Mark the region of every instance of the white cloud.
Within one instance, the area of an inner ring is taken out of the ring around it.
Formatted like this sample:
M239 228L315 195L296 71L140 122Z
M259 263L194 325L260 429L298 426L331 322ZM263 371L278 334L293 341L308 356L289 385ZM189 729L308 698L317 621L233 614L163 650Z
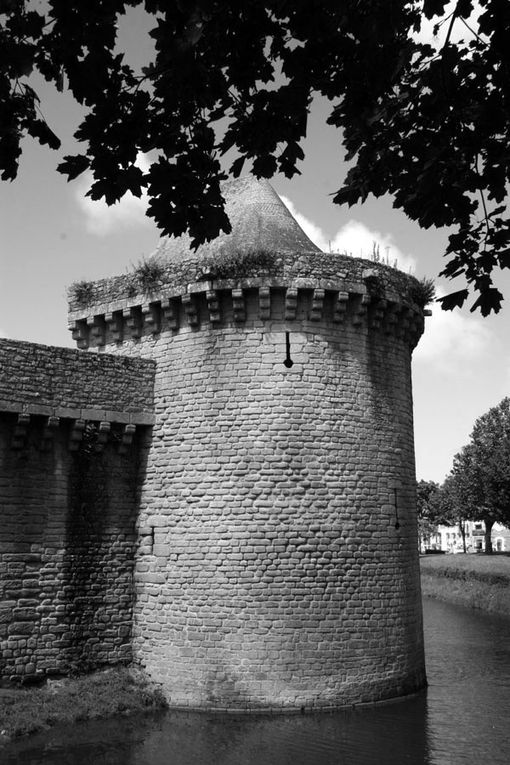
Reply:
M479 359L489 348L492 337L487 323L480 317L458 311L443 311L436 302L432 309L432 315L427 318L425 332L413 354L415 362L444 371L452 370L454 364L460 365ZM312 241L325 252L341 252L357 257L371 258L374 242L379 246L381 257L393 263L396 259L398 268L405 271L415 271L416 262L412 255L403 253L395 244L390 233L370 229L364 224L355 220L349 220L330 241L320 227L298 212L292 202L287 197L282 197L283 202ZM443 290L437 289L438 296L445 294Z
M346 253L355 257L371 258L375 245L378 249L381 257L384 261L388 261L390 265L396 264L399 269L405 271L413 271L417 265L413 255L406 254L397 247L390 233L370 229L364 224L355 220L349 220L336 234L331 244L331 251L336 252Z
M464 313L456 309L452 311L443 311L438 304L434 304L432 310L432 316L426 318L425 331L413 355L415 362L438 365L444 369L452 369L460 363L479 360L489 349L492 339L491 331L483 318ZM441 290L437 290L438 297L445 293Z
M393 265L395 261L398 268L404 271L413 271L417 265L413 256L402 252L396 245L391 234L370 229L360 221L350 220L336 232L332 239L329 239L319 226L297 211L292 201L282 195L282 200L298 223L310 239L324 252L336 252L356 257L371 258L374 246L378 246L381 258Z
M292 201L288 198L282 195L280 198L308 237L323 251L328 251L328 244L325 235L319 227L309 219L297 211Z
M82 175L76 187L75 196L79 206L85 217L85 226L89 232L98 236L104 236L115 231L142 226L152 225L150 219L145 215L148 203L147 196L144 192L139 199L128 191L119 202L111 206L102 201L95 201L86 195L92 184L92 174L88 172ZM140 153L135 164L145 173L148 169L150 164L148 158Z

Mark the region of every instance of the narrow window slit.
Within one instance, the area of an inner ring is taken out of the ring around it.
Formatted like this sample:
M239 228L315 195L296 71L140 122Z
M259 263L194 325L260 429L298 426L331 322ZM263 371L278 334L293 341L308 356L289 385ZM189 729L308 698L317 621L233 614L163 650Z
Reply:
M286 331L286 357L283 363L288 368L292 367L294 362L291 358L290 353L290 333Z

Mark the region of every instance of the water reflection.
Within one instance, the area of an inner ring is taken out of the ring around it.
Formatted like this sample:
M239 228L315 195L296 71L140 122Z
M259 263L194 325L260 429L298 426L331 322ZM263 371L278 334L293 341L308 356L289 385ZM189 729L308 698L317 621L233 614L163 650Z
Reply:
M264 716L220 719L216 716L172 714L136 725L136 729L127 721L94 726L94 739L92 743L90 725L83 726L78 735L54 734L46 739L44 752L40 752L40 744L35 740L11 762L85 765L100 763L111 765L236 765L331 765L337 763L348 765L411 763L421 765L429 762L424 728L426 700L423 695L407 702L349 712L285 717Z
M439 765L454 763L508 763L510 759L510 728L508 716L510 705L510 621L429 600L426 606L426 653L429 682L428 697L428 724L433 763Z
M67 731L57 730L16 745L2 762L6 765L91 765L283 765L441 765L487 762L491 765L506 765L510 758L510 736L507 711L510 705L510 622L432 601L424 603L426 649L429 690L411 699L373 707L327 714L283 717L259 716L255 717L221 718L216 716L172 713L142 720L125 720L81 725Z

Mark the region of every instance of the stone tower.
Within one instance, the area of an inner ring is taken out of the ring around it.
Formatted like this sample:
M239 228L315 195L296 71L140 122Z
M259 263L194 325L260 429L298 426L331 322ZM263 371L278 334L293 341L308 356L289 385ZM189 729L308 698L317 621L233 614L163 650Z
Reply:
M167 240L137 273L95 283L84 306L83 295L71 298L71 328L79 347L156 360L155 424L145 446L146 471L140 478L140 506L135 580L136 596L133 636L134 656L162 686L171 705L179 707L246 709L330 707L389 698L418 690L425 682L416 523L411 368L411 354L424 327L417 280L385 265L320 251L308 240L269 183L243 179L227 184L224 191L233 231L192 253L187 239Z

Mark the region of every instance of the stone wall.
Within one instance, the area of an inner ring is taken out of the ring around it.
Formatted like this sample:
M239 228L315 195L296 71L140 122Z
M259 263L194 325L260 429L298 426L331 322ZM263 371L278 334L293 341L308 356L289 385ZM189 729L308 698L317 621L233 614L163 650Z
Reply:
M148 435L146 425L152 422L153 362L84 354L72 350L1 340L0 353L0 682L33 682L50 675L66 674L131 660L131 634L133 599L133 568L140 481L144 473L144 445Z
M162 683L172 706L234 708L328 707L386 698L414 691L425 683L417 547L410 357L421 328L405 306L364 300L362 291L344 296L308 285L301 289L268 288L224 290L219 297L197 291L175 302L169 324L140 323L136 336L102 335L107 351L157 359L154 429L140 505L140 538L135 575L137 592L133 638L134 656Z
M0 411L27 412L37 415L54 416L144 424L151 424L153 408L154 362L138 359L123 359L116 356L102 356L81 353L73 349L43 345L0 338Z
M210 261L190 251L183 262L154 261L157 278L142 285L135 272L88 283L83 295L75 284L69 291L69 311L70 329L74 330L77 341L100 345L105 326L117 331L123 319L132 319L128 330L134 329L144 318L153 316L157 305L164 309L172 308L171 301L186 293L207 291L212 295L223 290L268 288L280 286L292 289L314 289L333 290L342 295L341 303L349 293L371 295L375 298L403 302L408 305L419 304L421 291L418 280L390 266L347 256L314 252L294 254L275 252L265 254L271 265L261 270L256 251L251 259L249 253L239 260L222 258L221 253ZM142 311L129 312L132 307L142 307Z

